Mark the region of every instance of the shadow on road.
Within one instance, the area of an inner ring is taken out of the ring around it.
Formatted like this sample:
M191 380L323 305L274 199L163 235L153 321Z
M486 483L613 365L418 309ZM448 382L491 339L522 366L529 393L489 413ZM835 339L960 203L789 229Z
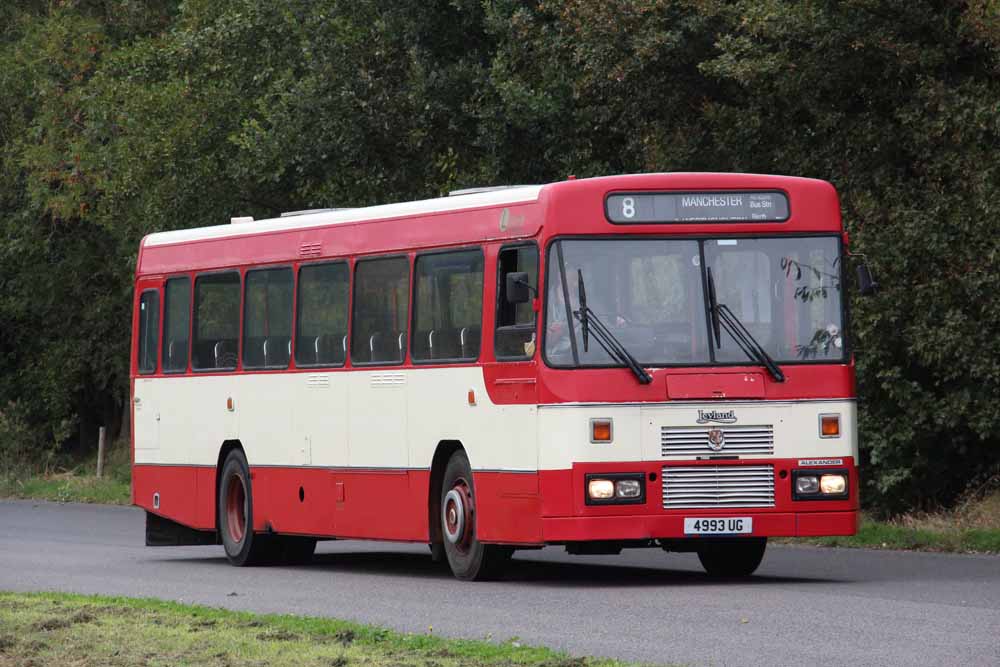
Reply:
M788 577L761 575L738 579L717 579L698 571L640 566L626 564L615 565L581 562L575 563L534 560L527 556L514 558L499 581L509 585L607 588L666 586L702 586L716 584L733 584L757 586L780 584L815 584L848 583L838 580L819 577ZM316 572L320 571L344 575L359 574L416 579L453 581L452 575L446 564L434 563L428 555L400 552L360 552L318 553L310 564L291 566L274 566L265 569L279 569L286 571ZM231 567L223 557L213 558L183 558L184 562Z

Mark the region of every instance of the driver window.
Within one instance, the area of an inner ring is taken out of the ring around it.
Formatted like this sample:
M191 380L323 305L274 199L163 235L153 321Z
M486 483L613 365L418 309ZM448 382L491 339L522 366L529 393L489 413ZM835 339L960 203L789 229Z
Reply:
M532 292L537 295L538 275L538 249L534 244L503 248L498 255L498 277L495 349L496 359L505 361L532 359L536 348L536 315L531 302L512 304L506 301L506 277L508 273L519 272L527 273Z

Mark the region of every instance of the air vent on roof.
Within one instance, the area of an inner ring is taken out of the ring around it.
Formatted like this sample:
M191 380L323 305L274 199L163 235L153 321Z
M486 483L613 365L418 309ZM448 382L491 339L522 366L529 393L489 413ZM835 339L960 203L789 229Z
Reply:
M469 188L451 191L448 196L458 196L491 192L512 189L527 187L535 187L530 185L503 185L501 186L493 186Z
M255 220L252 216L245 216L243 217L231 217L231 224L238 224L252 222Z
M321 213L348 210L352 210L349 206L348 208L323 208L302 210L286 212L282 212L280 215L281 218Z

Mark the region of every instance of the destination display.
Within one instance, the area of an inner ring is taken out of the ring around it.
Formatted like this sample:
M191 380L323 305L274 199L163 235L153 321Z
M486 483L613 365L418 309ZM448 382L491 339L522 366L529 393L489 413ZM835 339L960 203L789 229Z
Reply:
M782 222L789 218L789 204L787 195L778 191L734 192L714 192L626 193L616 193L606 198L606 214L611 223L622 224L651 223L736 222Z

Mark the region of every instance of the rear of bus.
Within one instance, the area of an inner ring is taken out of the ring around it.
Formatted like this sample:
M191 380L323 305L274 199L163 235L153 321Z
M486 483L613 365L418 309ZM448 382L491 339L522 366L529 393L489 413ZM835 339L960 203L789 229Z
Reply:
M544 271L542 361L539 372L539 465L545 542L566 544L571 553L615 553L625 547L658 545L668 550L697 552L709 573L728 576L750 574L759 565L769 536L854 535L858 521L858 455L854 372L844 291L846 245L836 192L827 182L799 178L730 174L654 174L566 182L546 187L548 213L542 249Z

